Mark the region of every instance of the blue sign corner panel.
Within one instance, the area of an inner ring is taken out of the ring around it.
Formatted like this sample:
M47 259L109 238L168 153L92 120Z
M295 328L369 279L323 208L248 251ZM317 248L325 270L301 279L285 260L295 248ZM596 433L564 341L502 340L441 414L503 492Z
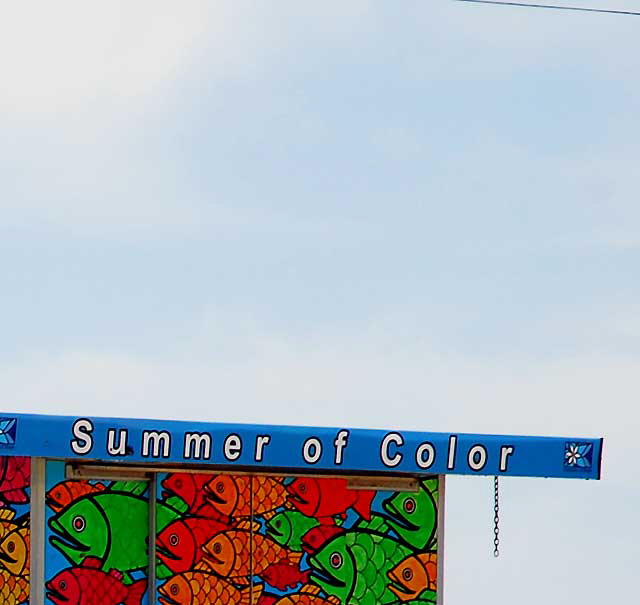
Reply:
M516 436L359 429L225 424L181 421L52 416L0 413L0 447L7 455L94 461L123 464L144 463L154 464L276 469L284 469L292 472L373 473L419 475L447 474L490 475L594 479L600 479L603 442L602 438Z

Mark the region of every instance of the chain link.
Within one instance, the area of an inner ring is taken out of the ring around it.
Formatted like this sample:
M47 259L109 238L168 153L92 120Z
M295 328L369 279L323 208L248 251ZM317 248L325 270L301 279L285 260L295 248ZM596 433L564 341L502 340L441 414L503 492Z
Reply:
M500 541L499 536L499 481L497 475L494 478L494 531L493 529L494 537L494 552L493 550L494 557L498 557L500 553L499 550L499 545Z

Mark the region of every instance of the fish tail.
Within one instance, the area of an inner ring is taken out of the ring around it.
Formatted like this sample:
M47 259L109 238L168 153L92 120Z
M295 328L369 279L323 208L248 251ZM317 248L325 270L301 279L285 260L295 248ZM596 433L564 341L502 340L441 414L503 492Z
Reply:
M376 494L375 491L364 490L359 493L355 503L354 502L353 509L362 517L368 521L371 519L371 509L372 501Z
M129 588L127 596L124 601L124 605L142 605L142 600L146 591L147 587L147 579L141 579L141 580L134 582Z

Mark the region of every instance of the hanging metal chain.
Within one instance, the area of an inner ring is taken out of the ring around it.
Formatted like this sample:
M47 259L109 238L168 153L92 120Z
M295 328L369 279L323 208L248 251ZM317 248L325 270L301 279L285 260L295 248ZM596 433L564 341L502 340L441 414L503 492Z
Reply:
M493 539L494 547L494 552L493 550L494 557L498 557L500 553L499 552L499 541L500 543L499 534L499 483L498 476L494 476L494 481L494 541Z

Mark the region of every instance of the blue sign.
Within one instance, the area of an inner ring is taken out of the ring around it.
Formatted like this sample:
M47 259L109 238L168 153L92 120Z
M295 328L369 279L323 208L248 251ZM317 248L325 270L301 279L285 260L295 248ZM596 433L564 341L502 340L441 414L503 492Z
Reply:
M121 463L183 464L192 466L209 465L246 468L285 469L291 472L374 473L399 474L464 474L599 479L603 440L598 438L512 436L359 429L217 424L213 423L54 416L2 414L0 418L0 447L11 449L11 455Z

